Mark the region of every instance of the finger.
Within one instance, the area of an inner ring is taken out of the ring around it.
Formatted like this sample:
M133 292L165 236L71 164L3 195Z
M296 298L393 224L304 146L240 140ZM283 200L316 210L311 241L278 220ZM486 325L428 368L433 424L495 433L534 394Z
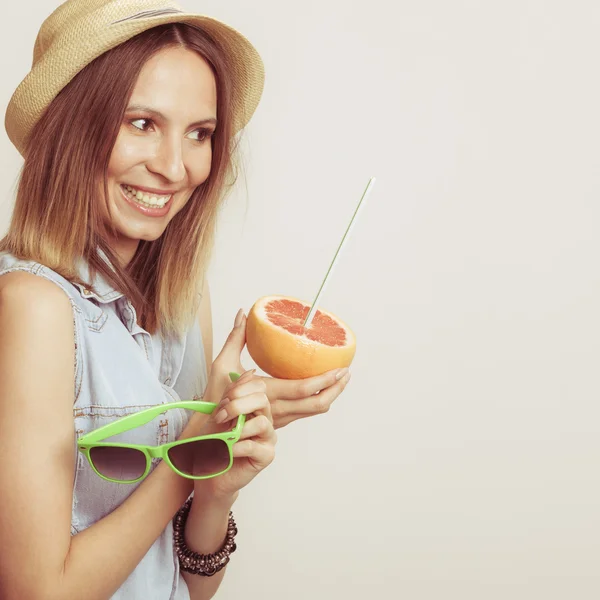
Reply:
M241 381L241 377L236 383L236 385L232 386L224 396L231 400L245 396L250 394L259 392L264 394L266 390L266 386L263 380L250 374Z
M252 378L257 369L250 369L245 371L244 371L236 381L232 381L230 379L223 392L223 397L227 396L230 391L231 390L253 379Z
M284 416L286 417L281 417L274 421L274 426L276 429L280 429L290 424L295 421L305 418L307 418L311 415L306 414L302 415L294 414L288 414Z
M219 362L237 357L238 359L246 343L246 317L241 308L240 310L243 315L241 322L238 326L234 325L227 338L223 347L215 359L215 362Z
M260 391L228 402L221 405L214 417L215 423L224 423L243 414L247 415L251 413L262 414L272 420L270 404L266 395Z
M271 379L266 380L268 388L268 395L275 398L287 400L293 400L302 399L312 395L335 384L348 372L348 368L342 369L335 369L319 375L307 378L297 380Z
M302 416L307 416L326 413L330 409L332 402L342 393L351 377L349 373L335 384L321 391L317 394L300 400L289 400L277 401L275 410L277 414L287 415L286 413Z
M298 420L305 419L315 415L315 413L306 413L302 414L288 413L284 416L281 416L274 420L274 426L276 429L280 429Z
M238 441L233 447L232 451L234 458L246 457L251 465L258 471L262 470L266 467L274 460L275 454L275 448L273 444L264 444L251 439L247 439L242 441Z
M230 377L227 377L227 383L226 383L222 393L221 400L225 398L230 394L232 390L241 385L251 380L256 370L257 369L249 369L251 370L244 371L236 381L231 381Z
M246 421L242 430L239 440L253 438L264 441L276 441L276 434L271 421L264 415L260 415Z
M233 379L230 377L229 383L227 387L230 388L237 387L235 386L242 384L239 382L245 382L251 379L256 371L255 367L254 369L249 369L242 372L237 379Z
M222 416L221 411L225 406L233 400L258 393L263 395L266 387L261 377L252 377L252 373L256 370L254 369L244 373L244 380L240 383L241 378L227 390L217 407L213 410L213 415L221 419L226 418ZM256 411L245 413L247 417L254 416L254 413L259 414L264 414L272 421L271 407L267 396L267 403L261 408L256 409ZM235 416L234 412L230 412L231 419ZM222 420L218 422L226 422Z
M233 418L241 414L245 414L247 419L250 419L259 415L264 415L272 422L273 420L271 406L268 398L265 393L260 391L233 400L226 405L228 414L231 414ZM252 400L247 400L247 398L252 398ZM256 408L250 408L254 406Z

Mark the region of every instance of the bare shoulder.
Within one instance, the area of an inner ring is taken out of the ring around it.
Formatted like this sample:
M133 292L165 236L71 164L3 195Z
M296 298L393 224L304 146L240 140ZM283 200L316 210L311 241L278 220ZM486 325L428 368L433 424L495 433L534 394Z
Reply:
M58 391L59 398L67 398L63 406L72 406L73 368L75 355L73 311L68 294L52 281L31 273L16 271L0 276L0 375L0 407L11 398L28 398L25 402L19 404L20 408L35 406L34 398L46 395L53 395L53 391ZM15 402L9 402L12 411Z
M42 277L21 271L15 271L0 276L0 343L3 348L18 348L20 353L24 355L47 351L52 354L53 349L62 347L66 349L73 345L74 326L73 321L73 311L69 297L57 284ZM22 344L23 340L28 340L28 344Z
M15 308L20 304L30 308L34 306L59 310L61 305L64 313L65 307L71 312L70 301L66 293L56 284L42 277L23 271L14 271L0 276L0 300L3 305L11 305Z

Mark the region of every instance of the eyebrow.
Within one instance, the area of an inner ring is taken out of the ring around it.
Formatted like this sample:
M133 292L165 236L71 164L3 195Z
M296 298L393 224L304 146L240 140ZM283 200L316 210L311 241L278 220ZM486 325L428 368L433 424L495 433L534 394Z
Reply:
M166 121L168 120L164 114L157 110L151 108L147 106L143 105L135 104L137 105L130 105L126 110L126 112L133 112L137 111L146 112L161 119L161 120ZM217 125L217 119L213 117L203 119L190 124L190 127L194 127L208 125L213 125L215 128Z

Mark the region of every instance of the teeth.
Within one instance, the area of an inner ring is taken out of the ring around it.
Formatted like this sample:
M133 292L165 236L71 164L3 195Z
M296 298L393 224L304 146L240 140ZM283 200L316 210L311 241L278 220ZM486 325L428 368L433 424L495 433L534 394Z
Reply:
M141 204L150 207L157 207L161 208L165 206L167 202L171 199L171 195L167 196L151 196L128 185L123 185L122 187L129 198L135 200Z

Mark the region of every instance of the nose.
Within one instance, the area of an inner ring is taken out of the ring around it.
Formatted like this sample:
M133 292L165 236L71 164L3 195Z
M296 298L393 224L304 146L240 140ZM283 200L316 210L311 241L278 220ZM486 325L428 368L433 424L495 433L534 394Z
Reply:
M148 170L161 176L170 182L179 183L185 179L186 171L183 153L182 142L174 136L163 136L156 146L154 154L146 163Z

